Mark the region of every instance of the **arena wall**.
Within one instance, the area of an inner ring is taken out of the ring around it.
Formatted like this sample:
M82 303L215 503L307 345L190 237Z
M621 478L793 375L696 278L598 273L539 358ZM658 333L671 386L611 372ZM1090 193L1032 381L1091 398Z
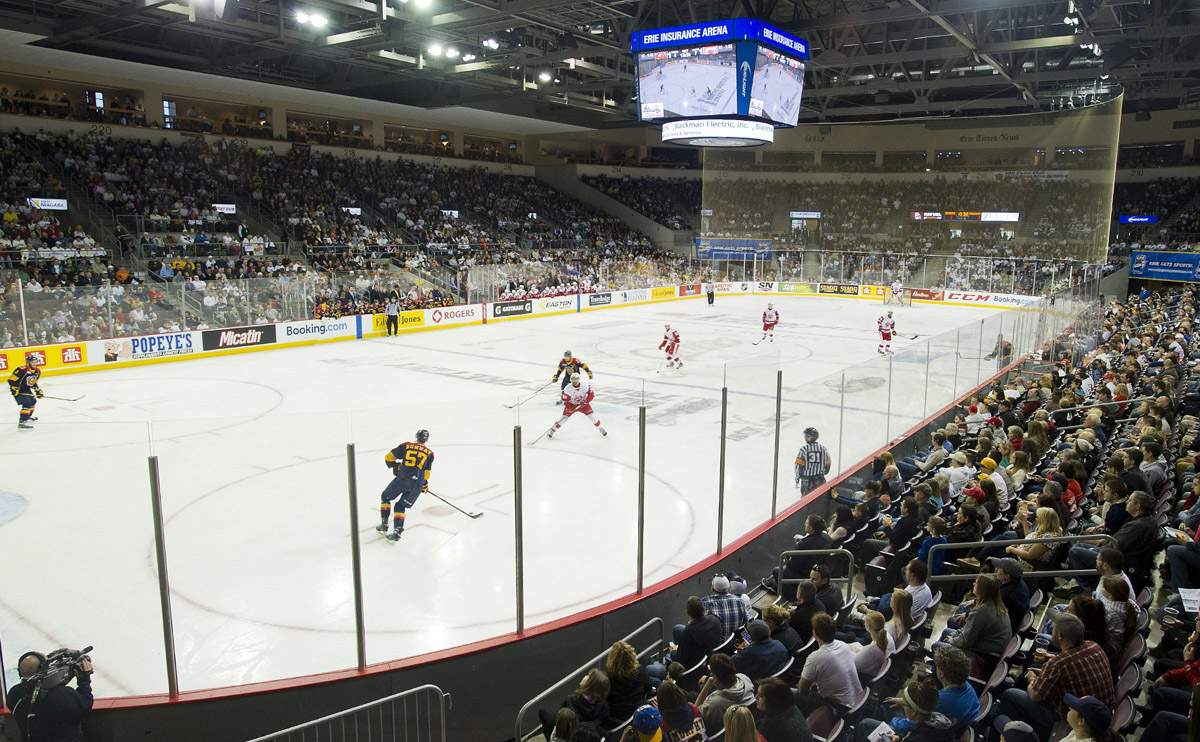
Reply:
M374 338L386 336L386 318L383 313L234 327L204 329L99 340L0 348L0 374L21 365L27 353L36 354L46 376L104 370L323 343ZM404 334L664 302L704 298L704 286L697 283L645 288L402 311L399 320L399 332ZM883 302L891 291L888 287L870 284L798 282L743 282L714 283L715 292L723 296L818 296ZM1036 304L1038 297L977 291L911 288L914 303L1012 310Z

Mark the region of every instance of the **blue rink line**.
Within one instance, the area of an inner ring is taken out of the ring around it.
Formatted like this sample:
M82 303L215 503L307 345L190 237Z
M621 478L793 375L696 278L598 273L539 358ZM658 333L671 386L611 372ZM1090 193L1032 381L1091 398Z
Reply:
M13 493L0 491L0 525L16 520L24 511L27 505L26 499Z

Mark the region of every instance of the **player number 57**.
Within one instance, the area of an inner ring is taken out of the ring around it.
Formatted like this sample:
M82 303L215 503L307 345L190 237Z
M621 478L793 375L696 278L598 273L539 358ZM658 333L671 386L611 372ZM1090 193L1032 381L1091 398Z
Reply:
M422 452L410 449L405 452L404 463L406 467L413 468L423 468L429 457Z

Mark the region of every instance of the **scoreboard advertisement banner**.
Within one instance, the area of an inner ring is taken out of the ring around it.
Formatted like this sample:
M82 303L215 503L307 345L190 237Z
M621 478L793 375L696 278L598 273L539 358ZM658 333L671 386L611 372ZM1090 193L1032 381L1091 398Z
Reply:
M1200 282L1200 253L1145 251L1132 251L1130 259L1130 277L1151 280L1161 280L1183 282Z

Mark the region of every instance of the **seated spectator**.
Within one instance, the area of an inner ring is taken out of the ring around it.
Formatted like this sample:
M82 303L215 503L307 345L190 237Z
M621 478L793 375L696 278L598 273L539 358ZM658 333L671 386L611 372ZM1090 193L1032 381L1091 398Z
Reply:
M969 682L971 662L966 654L955 647L943 647L934 653L936 675L941 688L938 695L937 711L951 720L955 731L959 732L972 722L982 707L977 692ZM900 727L893 727L900 731Z
M640 707L636 710L632 723L624 730L620 739L621 742L663 742L664 738L662 727L662 716L658 709L648 704Z
M576 732L578 725L577 715L571 708L565 707L561 707L558 711L554 719L552 734L548 738L548 742L571 742Z
M711 656L708 661L709 674L701 680L696 702L701 711L707 733L711 735L718 733L723 728L722 723L726 710L731 706L747 706L755 700L754 684L748 676L738 672L731 658L722 652Z
M1106 618L1107 642L1106 649L1112 657L1119 658L1123 652L1127 641L1137 629L1139 610L1130 597L1130 584L1121 576L1109 576L1102 578L1096 597L1104 608Z
M862 558L863 562L869 562L885 548L890 548L895 554L920 533L921 522L918 518L918 503L914 497L905 497L901 502L901 515L899 519L894 521L888 516L884 517L881 530L876 534L876 538L866 540L863 545Z
M902 690L899 696L887 699L886 703L896 709L900 714L888 723L899 734L892 739L906 740L913 742L952 742L957 738L952 721L937 710L939 699L938 688L928 680L910 680ZM859 742L866 742L882 722L871 719L863 719L855 728L854 738ZM905 727L905 731L901 733L897 726Z
M605 673L597 669L592 669L585 675L576 691L568 696L561 704L561 708L570 708L574 713L578 725L600 726L609 716L609 709L606 701L610 688L609 679ZM538 714L545 738L550 739L556 719L555 715L544 709L539 709Z
M698 735L703 739L704 725L699 708L688 700L687 695L676 683L668 681L661 684L656 692L656 704L661 716L661 725L664 742L686 739L692 735Z
M804 645L804 641L790 623L792 612L783 605L773 604L765 608L763 612L763 619L770 630L771 638L780 642L791 656Z
M870 681L883 667L887 658L895 652L895 643L891 635L887 630L885 620L882 614L876 611L871 611L864 615L863 625L869 639L868 644L850 643L846 645L855 653L854 663L860 679L864 683Z
M934 645L935 650L948 644L978 658L984 667L983 673L989 673L1002 655L1012 635L1012 625L1001 597L999 582L991 575L980 575L975 579L973 592L974 598L973 605L961 630L949 628L944 631L940 642Z
M999 701L999 714L1024 721L1032 726L1041 738L1046 738L1057 720L1064 712L1061 702L1066 694L1095 696L1108 706L1115 703L1113 681L1109 660L1102 647L1084 637L1084 624L1078 617L1065 612L1054 619L1052 639L1062 651L1049 659L1042 669L1031 669L1026 673L1027 689L1012 688L1004 692Z
M606 659L605 670L609 680L610 688L607 700L610 716L605 725L610 727L623 722L632 716L635 710L644 703L651 689L649 677L645 669L641 666L636 652L630 644L624 641L617 641L611 646Z
M799 704L806 713L811 713L825 703L843 711L853 707L861 701L865 692L859 680L854 654L845 643L836 638L836 627L832 618L824 613L813 617L813 633L819 647L807 657L798 686L800 693Z
M725 575L718 575L712 579L712 587L713 593L703 598L703 604L706 612L716 616L720 622L722 632L724 636L728 636L746 624L750 617L750 612L743 600L730 592L730 581Z
M822 516L808 516L805 521L805 533L795 535L795 550L823 550L831 548L832 542L826 532L827 524ZM814 565L823 563L825 555L816 556L789 556L783 567L782 579L801 579L807 576ZM777 593L790 602L795 599L795 584L780 584L781 575L777 566L770 576L763 578L762 583L764 587Z
M1108 742L1114 738L1110 732L1113 717L1111 709L1103 702L1092 696L1077 697L1069 693L1063 697L1063 703L1069 709L1066 719L1071 731L1061 742L1082 742L1086 740L1095 740L1099 742Z
M819 612L825 612L823 604L817 600L816 595L817 590L815 585L810 579L798 585L797 602L790 615L789 623L796 632L803 644L807 644L811 637L812 616Z
M815 598L819 605L823 606L826 613L836 615L842 607L844 602L843 594L831 583L831 571L827 564L815 564L810 571L809 578L815 588Z
M674 646L671 653L666 656L663 662L652 663L645 669L653 684L660 683L667 675L668 665L677 662L687 668L693 667L729 636L723 632L719 618L705 610L702 600L696 596L690 596L685 604L689 622L685 625L676 625L673 630Z
M1129 518L1113 536L1116 541L1115 547L1123 553L1135 588L1140 588L1148 579L1154 557L1160 547L1159 528L1154 518L1155 500L1145 492L1134 492L1129 496L1127 504ZM1099 545L1085 543L1073 545L1068 552L1068 567L1074 570L1094 570L1099 552ZM1082 583L1087 578L1075 578Z
M912 617L914 624L919 622L924 618L926 610L932 603L933 597L932 592L926 583L928 576L928 566L923 562L913 558L907 565L905 571L906 585L905 589L912 597ZM887 618L891 618L892 614L891 602L893 593L886 593L878 599L873 599L866 604L857 606L859 613L864 613L868 610L877 610Z
M1031 594L1031 590L1023 577L1024 571L1018 560L1006 558L993 561L994 571L994 576L1000 585L1001 598L1005 606L1014 634L1021 621L1029 610Z
M792 690L784 681L777 678L770 678L760 683L756 689L757 707L759 714L757 725L758 730L767 742L814 742L804 715L796 704Z
M733 655L732 659L738 671L756 682L777 673L786 663L790 656L783 644L771 637L770 630L764 621L756 620L750 622L746 628L751 642Z
M947 543L948 539L946 535L948 529L945 520L936 515L929 518L926 523L926 530L928 534L922 541L919 548L917 559L930 565L932 575L938 575L944 573L944 565L945 551L936 551L931 564L929 560L929 553L934 545Z
M756 721L753 713L748 707L739 705L726 708L723 721L725 731L724 742L767 742L764 736L756 729Z

